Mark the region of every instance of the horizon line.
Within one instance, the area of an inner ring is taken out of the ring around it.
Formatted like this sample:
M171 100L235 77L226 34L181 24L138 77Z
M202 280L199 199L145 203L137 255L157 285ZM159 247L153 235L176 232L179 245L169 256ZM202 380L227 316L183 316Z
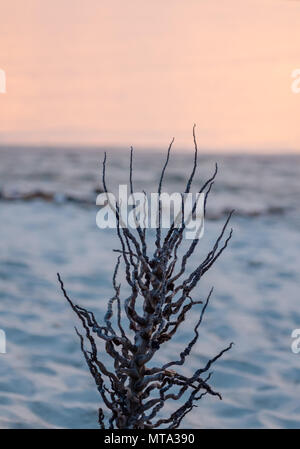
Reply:
M82 143L78 144L74 143L47 143L43 142L39 143L34 143L0 142L0 150L12 148L15 149L21 149L44 150L48 149L59 150L79 150L95 151L99 150L126 151L126 150L130 151L131 145L110 144L98 143L100 144ZM208 155L212 154L229 155L254 155L258 156L273 155L279 156L286 155L300 155L300 147L298 150L290 148L285 149L281 148L250 148L243 147L239 148L235 147L231 148L212 148L206 147L200 148L198 144L198 155ZM155 144L153 145L138 146L132 145L135 151L147 152L151 151L160 152L167 150L167 146ZM181 144L179 147L173 147L173 153L194 153L194 145L186 147Z

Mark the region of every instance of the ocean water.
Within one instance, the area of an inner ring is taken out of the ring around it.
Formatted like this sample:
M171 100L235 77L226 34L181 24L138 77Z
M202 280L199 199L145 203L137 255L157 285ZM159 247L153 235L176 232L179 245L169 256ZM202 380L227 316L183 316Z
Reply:
M112 294L111 279L116 257L112 249L120 247L113 230L101 230L96 227L96 189L100 187L103 149L6 148L0 148L0 328L6 332L7 354L0 354L0 428L97 428L97 410L101 401L84 360L74 328L78 323L60 291L56 277L59 271L74 302L95 311L100 322L108 300ZM234 234L227 250L208 273L201 280L194 295L204 299L213 284L214 293L201 328L199 340L182 371L189 375L232 341L235 345L212 367L211 385L222 394L223 400L213 397L204 397L183 422L182 428L300 428L300 355L291 351L291 332L300 326L299 272L300 260L300 205L300 158L296 156L268 156L200 155L195 187L207 179L213 171L215 162L219 163L219 173L209 199L204 235L189 266L188 271L206 255L219 232L229 209L236 209L232 222ZM134 160L136 189L154 190L166 152L137 152ZM174 152L165 180L167 191L181 191L192 164L193 155ZM108 153L107 177L110 190L128 180L128 152L111 149ZM189 316L174 341L167 343L159 352L159 363L174 359L193 335L189 332L198 316L198 312ZM166 414L179 405L170 401ZM122 296L126 296L126 283L122 282ZM108 358L103 351L104 362Z

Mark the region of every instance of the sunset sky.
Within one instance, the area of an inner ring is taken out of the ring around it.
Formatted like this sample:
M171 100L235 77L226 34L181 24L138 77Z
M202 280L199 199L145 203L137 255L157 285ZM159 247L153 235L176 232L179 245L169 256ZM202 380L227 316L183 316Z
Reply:
M300 152L300 94L291 93L292 71L300 67L300 2L288 0L104 0L0 0L0 68L6 71L8 93L0 95L0 143L86 145L115 145L143 147L165 147L172 136L176 137L177 145L183 148L191 146L191 132L193 123L197 123L199 145L206 150L273 152Z

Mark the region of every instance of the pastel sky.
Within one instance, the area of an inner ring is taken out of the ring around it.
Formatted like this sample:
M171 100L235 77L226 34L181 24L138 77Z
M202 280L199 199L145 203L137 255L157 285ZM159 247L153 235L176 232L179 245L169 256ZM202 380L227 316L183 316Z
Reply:
M289 0L149 0L0 0L0 69L6 70L7 94L0 94L0 143L40 144L113 145L144 147L165 147L173 135L179 147L192 147L191 131L193 123L197 123L199 146L208 150L275 152L300 151L300 94L291 93L292 71L300 67L300 2Z

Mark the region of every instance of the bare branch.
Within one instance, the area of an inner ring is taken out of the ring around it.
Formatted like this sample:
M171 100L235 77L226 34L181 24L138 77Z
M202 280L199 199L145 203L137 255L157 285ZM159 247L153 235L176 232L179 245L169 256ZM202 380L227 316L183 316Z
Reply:
M148 256L145 226L142 228L136 217L136 231L132 231L125 227L120 214L120 205L113 207L117 222L117 234L121 247L113 251L119 253L112 280L114 293L108 301L103 323L99 325L93 312L75 304L67 293L60 275L56 274L64 296L81 323L83 335L76 329L81 349L91 374L94 379L105 409L99 408L98 419L101 428L136 429L134 428L149 429L164 426L171 428L178 428L185 417L206 394L221 398L221 395L212 388L209 383L211 374L207 374L210 367L232 347L232 343L213 357L208 360L204 367L199 367L192 376L188 377L170 367L182 367L198 340L200 327L212 294L212 288L203 305L191 339L180 353L178 360L170 361L160 366L154 366L149 363L165 342L171 340L194 306L204 303L201 299L193 300L191 294L201 278L212 266L226 248L232 236L232 230L225 236L233 211L229 215L209 253L191 272L187 274L187 262L195 253L199 240L195 238L181 257L179 257L185 226L183 218L184 212L184 202L182 193L181 218L181 226L178 227L174 220L162 241L161 214L161 203L159 198L158 225L154 241L155 248L154 255ZM194 155L193 166L185 187L185 194L190 192L197 168L198 149L194 125L193 129ZM218 171L216 164L214 172L197 192L204 193L204 215L206 211L207 200ZM129 294L125 299L121 299L121 285L117 280L121 259L125 267L125 279L129 289ZM158 417L167 401L182 401L186 399L167 419ZM168 148L167 156L160 175L158 186L158 196L160 196L174 138ZM131 146L129 170L130 194L134 192L133 167L133 150ZM100 343L104 347L111 360L113 368L108 369L101 358ZM104 192L108 194L106 179L106 163L107 157L105 152L102 170L102 180ZM126 332L123 326L124 319L128 322L130 332ZM195 212L197 203L191 209Z

